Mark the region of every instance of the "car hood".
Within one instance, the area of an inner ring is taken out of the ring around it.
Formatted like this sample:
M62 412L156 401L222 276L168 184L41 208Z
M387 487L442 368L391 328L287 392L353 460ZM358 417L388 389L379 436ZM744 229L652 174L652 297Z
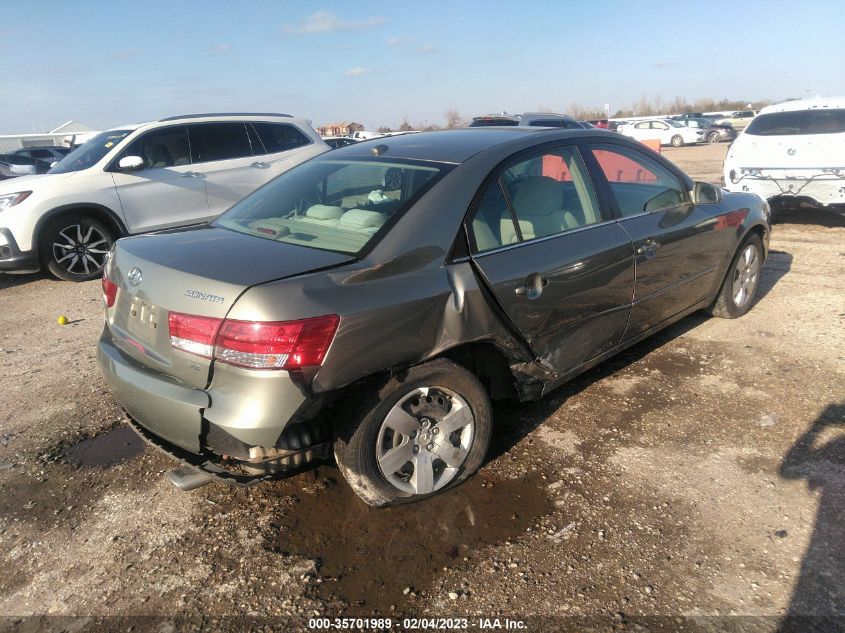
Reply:
M11 179L0 182L0 195L40 187L46 184L57 183L70 177L80 172L68 172L70 173L52 174L49 173L16 177Z

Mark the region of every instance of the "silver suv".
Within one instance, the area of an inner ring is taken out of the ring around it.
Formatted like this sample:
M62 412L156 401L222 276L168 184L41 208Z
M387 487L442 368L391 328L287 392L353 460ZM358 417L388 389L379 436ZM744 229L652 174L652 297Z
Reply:
M0 184L0 272L34 272L44 267L62 280L81 281L100 277L108 253L114 241L121 236L207 223L257 188L288 169L330 149L306 121L281 114L203 114L172 117L139 125L129 125L103 132L62 159L47 174L15 179Z

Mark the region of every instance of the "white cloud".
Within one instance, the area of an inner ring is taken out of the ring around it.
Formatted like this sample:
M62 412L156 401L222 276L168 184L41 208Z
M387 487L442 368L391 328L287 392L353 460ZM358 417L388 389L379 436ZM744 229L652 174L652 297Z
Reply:
M419 48L417 52L421 54L429 54L435 51L435 47L434 45L429 43L424 45Z
M397 47L402 45L403 44L403 40L397 37L391 37L386 40L386 42L387 46L392 47Z
M375 16L361 20L346 20L329 11L321 10L306 17L297 24L286 24L281 28L284 33L301 35L356 30L371 28L387 22L386 18L382 16Z
M349 69L345 73L345 75L351 77L357 77L369 74L373 71L363 67L354 67Z
M226 43L218 43L211 47L210 52L214 54L225 54L229 52L231 48L230 44Z

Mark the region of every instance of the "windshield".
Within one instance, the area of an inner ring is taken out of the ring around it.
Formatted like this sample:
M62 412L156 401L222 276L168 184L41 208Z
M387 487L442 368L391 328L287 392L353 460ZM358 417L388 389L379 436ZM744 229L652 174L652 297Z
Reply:
M338 160L316 159L289 170L235 205L217 220L214 225L263 238L342 253L357 254L369 243L387 231L392 218L397 218L451 167L446 165L374 158L361 160Z
M753 119L746 129L745 134L765 136L825 134L845 133L845 109L819 109L817 110L803 110L787 112L781 112L759 115Z
M48 173L65 173L83 170L93 166L134 130L113 130L101 133L79 147L66 156L51 169Z

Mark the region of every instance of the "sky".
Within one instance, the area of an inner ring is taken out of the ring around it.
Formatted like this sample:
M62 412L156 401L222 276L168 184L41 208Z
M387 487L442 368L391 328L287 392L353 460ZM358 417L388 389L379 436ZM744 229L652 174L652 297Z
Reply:
M670 101L676 97L755 100L845 94L845 3L828 1L639 2L430 0L426 2L233 0L107 1L0 0L0 134L43 132L73 118L97 130L174 115L204 112L283 112L310 119L315 126L336 121L357 121L372 130L382 125L397 127L401 122L445 124L444 113L454 108L465 118L504 110L514 113L544 109L565 113L572 104L617 110L645 97Z

